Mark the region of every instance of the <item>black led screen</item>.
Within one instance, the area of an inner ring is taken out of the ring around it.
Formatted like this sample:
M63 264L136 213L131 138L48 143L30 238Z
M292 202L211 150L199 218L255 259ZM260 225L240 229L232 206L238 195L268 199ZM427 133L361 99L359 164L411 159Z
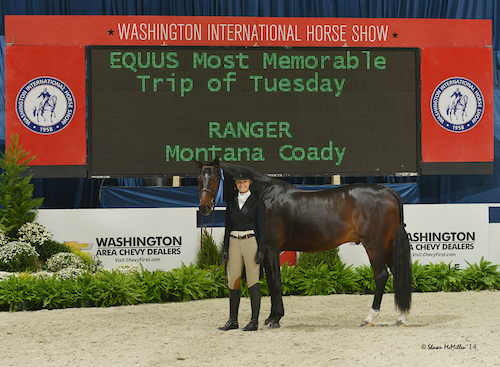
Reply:
M227 162L249 166L262 172L289 175L375 175L418 172L419 152L419 49L347 48L294 48L132 47L87 47L89 112L89 172L93 176L137 177L151 175L189 175L198 172L191 160L210 161L216 156Z

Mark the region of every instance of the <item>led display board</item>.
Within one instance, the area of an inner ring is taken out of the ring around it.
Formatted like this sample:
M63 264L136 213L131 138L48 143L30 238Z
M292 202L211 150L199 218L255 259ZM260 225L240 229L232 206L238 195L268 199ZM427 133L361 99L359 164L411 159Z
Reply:
M131 176L177 174L197 171L191 160L209 161L216 155L226 162L252 166L263 172L283 174L350 174L375 175L418 171L419 92L418 49L348 48L283 48L133 47L89 47L87 53L91 171L92 175Z

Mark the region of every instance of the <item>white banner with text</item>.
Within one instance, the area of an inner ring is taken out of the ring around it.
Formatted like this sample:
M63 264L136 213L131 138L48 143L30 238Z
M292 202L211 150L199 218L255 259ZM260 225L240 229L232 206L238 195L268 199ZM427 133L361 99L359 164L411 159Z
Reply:
M197 208L159 208L149 209L40 209L37 220L54 232L54 240L72 245L99 258L105 268L113 268L122 264L142 264L145 269L152 270L160 269L169 270L193 262L200 247L200 231L196 222ZM494 255L498 252L490 249L496 241L490 237L489 213L489 204L413 204L404 206L404 215L407 231L412 248L412 259L422 264L446 262L464 268L473 263L479 263L481 257L498 264L500 259L490 259L490 253ZM370 263L362 245L344 244L338 249L343 261L356 266ZM217 228L213 232L214 241L220 246L224 228Z

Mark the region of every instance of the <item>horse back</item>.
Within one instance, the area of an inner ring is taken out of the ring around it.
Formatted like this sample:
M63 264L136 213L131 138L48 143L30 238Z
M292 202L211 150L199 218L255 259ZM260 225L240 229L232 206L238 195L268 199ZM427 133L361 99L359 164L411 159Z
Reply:
M280 247L281 250L291 250L307 252L317 252L334 248L345 242L382 241L386 242L394 238L400 221L400 208L402 204L399 194L394 190L377 184L353 184L320 191L310 191L295 189L283 190L285 189L270 190L263 196L267 206L268 242Z

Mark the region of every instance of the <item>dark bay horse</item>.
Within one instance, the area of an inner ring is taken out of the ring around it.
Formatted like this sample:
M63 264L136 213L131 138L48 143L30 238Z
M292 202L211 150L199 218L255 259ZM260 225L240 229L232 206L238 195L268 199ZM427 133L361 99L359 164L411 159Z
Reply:
M412 269L410 246L403 219L403 203L399 193L393 189L374 184L352 184L321 191L305 191L283 181L266 176L252 169L254 177L250 190L264 199L266 206L266 240L264 265L271 301L271 313L264 323L272 329L280 326L279 322L284 313L281 285L279 251L319 252L331 249L348 242L362 243L367 253L373 270L376 287L372 307L368 315L360 326L373 326L373 320L379 313L386 282L389 276L388 269L392 272L394 279L395 305L402 313L395 324L399 326L406 325L406 318L411 307ZM222 163L216 157L214 161L206 164L195 161L201 171L198 178L200 195L199 210L204 215L209 215L213 209L215 200L218 193L222 170L224 175L223 187L224 201L233 200L236 194L233 177L234 170L239 166Z

